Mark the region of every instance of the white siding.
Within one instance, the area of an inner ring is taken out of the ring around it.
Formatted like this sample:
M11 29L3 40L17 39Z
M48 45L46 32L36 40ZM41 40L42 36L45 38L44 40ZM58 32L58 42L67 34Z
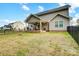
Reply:
M19 21L16 22L15 21L12 25L11 23L11 27L12 27L14 31L23 31L27 30L27 28L25 24Z
M57 16L57 17L50 21L49 24L49 30L67 30L67 26L69 26L69 20L61 16ZM57 21L63 21L64 25L63 23L63 28L56 28L55 25L56 20Z

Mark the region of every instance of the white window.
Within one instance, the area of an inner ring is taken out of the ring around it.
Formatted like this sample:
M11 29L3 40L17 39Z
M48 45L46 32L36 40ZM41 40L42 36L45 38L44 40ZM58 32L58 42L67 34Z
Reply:
M63 28L63 21L59 21L59 27L62 28Z
M58 28L63 28L63 21L55 21L55 27Z
M55 27L58 28L58 21L55 22Z

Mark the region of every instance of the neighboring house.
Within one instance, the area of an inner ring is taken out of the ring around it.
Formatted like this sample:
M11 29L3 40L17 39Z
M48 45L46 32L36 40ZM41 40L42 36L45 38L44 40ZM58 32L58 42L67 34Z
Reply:
M11 26L9 25L4 25L2 28L2 30L11 30Z
M29 24L33 24L33 30L37 31L36 30L40 31L38 30L43 31L66 31L67 30L67 26L69 26L70 19L69 14L69 7L71 6L68 5L67 5L54 9L49 10L35 14L31 14L25 21L26 22Z
M26 31L27 29L26 24L23 23L19 21L17 21L13 23L8 24L11 26L14 31Z

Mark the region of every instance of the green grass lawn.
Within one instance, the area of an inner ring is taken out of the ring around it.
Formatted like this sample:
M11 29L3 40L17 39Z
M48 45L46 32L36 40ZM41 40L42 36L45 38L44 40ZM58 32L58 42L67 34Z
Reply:
M34 33L20 32L15 32L17 33L13 32L9 32L11 33L7 33L4 35L5 34L0 34L0 55L3 56L40 56L38 55L43 56L49 56L47 55L52 56L50 55L55 56L57 55L58 56L62 55L65 56L63 55L67 56L68 54L68 56L72 55L70 56L74 55L78 55L79 57L79 47L72 37L66 32L48 32L38 33Z

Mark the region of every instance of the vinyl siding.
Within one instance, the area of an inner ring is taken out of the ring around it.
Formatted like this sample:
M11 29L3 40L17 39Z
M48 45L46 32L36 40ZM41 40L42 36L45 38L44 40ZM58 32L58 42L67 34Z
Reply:
M64 10L52 13L39 16L42 20L46 20L50 21L52 19L58 14L64 15L65 16L69 16L68 9L66 10Z
M67 26L69 26L69 20L61 16L58 16L56 17L49 22L49 30L67 30ZM57 21L63 21L63 27L62 28L58 27L59 28L55 27L55 22Z
M35 18L36 17L31 17L28 22L28 23L32 23L39 22L39 19Z

